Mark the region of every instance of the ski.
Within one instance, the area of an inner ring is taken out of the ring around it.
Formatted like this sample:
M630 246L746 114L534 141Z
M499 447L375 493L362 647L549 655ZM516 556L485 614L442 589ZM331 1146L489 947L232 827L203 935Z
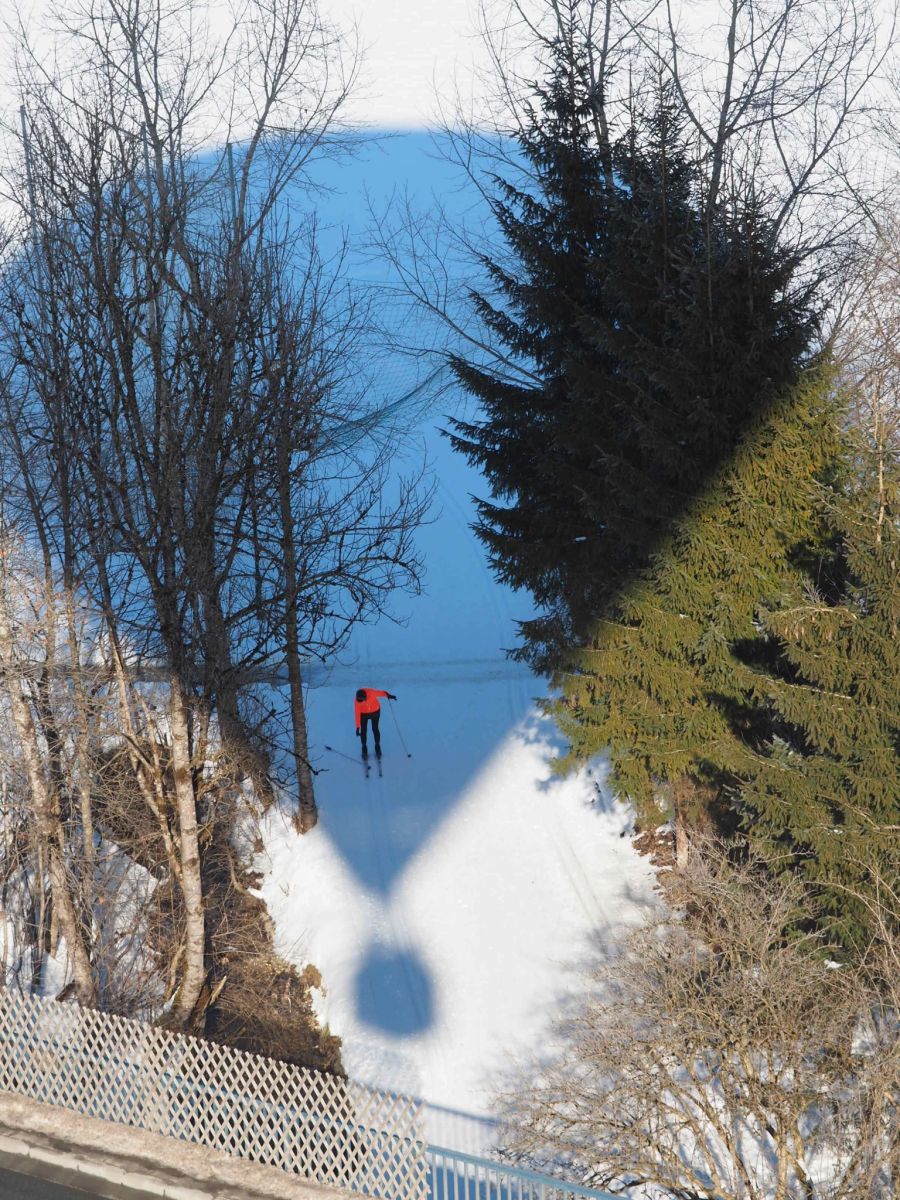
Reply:
M364 770L364 774L367 779L369 778L371 770L371 765L367 757L362 759Z

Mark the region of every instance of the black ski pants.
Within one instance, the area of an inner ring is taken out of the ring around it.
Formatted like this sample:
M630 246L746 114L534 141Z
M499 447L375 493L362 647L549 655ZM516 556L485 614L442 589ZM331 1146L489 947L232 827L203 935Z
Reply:
M381 754L381 746L379 725L380 715L380 710L377 710L373 713L360 713L360 727L361 747L363 755L367 753L367 731L368 725L371 721L374 745L376 755Z

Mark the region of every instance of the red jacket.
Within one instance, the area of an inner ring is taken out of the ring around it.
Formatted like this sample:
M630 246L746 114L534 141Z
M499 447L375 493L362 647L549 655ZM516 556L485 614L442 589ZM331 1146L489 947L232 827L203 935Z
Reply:
M355 717L355 724L358 729L360 725L361 714L371 714L380 711L380 705L378 697L388 697L390 693L382 690L375 690L370 688L360 689L366 692L366 698L362 701L356 700L354 709Z

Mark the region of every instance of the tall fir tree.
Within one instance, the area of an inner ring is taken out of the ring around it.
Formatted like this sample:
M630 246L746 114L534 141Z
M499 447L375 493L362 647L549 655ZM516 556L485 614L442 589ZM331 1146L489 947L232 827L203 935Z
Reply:
M812 575L830 569L834 554L827 501L829 480L840 461L842 407L828 369L814 367L745 431L730 460L695 498L689 509L672 520L667 538L657 546L650 563L620 595L607 617L596 621L589 637L570 649L554 679L560 697L551 705L571 747L566 767L608 747L616 780L648 825L670 818L690 824L712 820L718 830L737 828L733 793L771 734L771 713L754 688L754 669L780 670L777 643L757 619L761 605L776 611L800 602Z
M530 189L499 181L493 209L510 254L485 260L495 293L473 297L477 312L510 353L528 365L535 382L526 386L485 364L454 359L457 376L481 404L480 418L456 424L454 444L487 475L493 495L479 502L477 530L501 579L532 591L542 613L522 626L518 654L553 680L558 698L549 704L572 747L561 768L608 749L617 778L649 820L718 803L740 760L742 737L763 737L731 662L729 639L761 640L752 619L757 606L793 596L802 574L800 548L811 535L811 480L825 468L832 427L828 387L816 376L801 384L814 326L809 294L795 283L798 258L778 243L756 198L747 195L706 210L702 172L688 150L674 98L659 88L646 115L636 114L626 134L607 145L596 145L590 108L598 99L578 90L581 73L562 44L520 143L533 180ZM729 464L752 476L757 453L766 459L754 498ZM767 514L764 497L771 487L775 512Z
M492 498L479 501L476 532L485 544L496 573L504 582L529 589L565 631L571 630L573 596L593 567L588 543L597 525L585 505L581 482L592 466L589 423L604 425L607 405L596 403L587 414L575 387L585 363L608 357L601 367L612 377L618 365L581 332L584 314L602 311L614 319L594 264L615 232L616 185L613 180L610 148L595 146L591 131L591 96L581 93L577 65L560 55L550 81L538 92L520 148L537 186L519 186L497 177L493 213L510 253L502 261L485 256L482 261L498 299L473 292L473 309L504 348L528 370L522 376L456 356L451 363L463 386L479 400L483 417L474 422L456 421L453 444L484 471L492 486ZM561 432L583 424L586 437L562 440ZM524 654L532 653L534 639L528 626L524 627ZM591 491L602 490L602 479L591 477Z
M900 547L900 466L888 456L875 463L864 453L857 458L854 484L836 498L836 521L845 576L837 596L818 591L799 598L796 604L762 614L763 627L780 648L779 660L766 670L756 668L747 681L756 701L770 710L773 734L744 770L745 782L740 792L740 806L747 837L781 868L801 871L819 890L831 935L851 953L864 949L873 933L872 912L867 903L876 901L878 887L895 886L900 870Z

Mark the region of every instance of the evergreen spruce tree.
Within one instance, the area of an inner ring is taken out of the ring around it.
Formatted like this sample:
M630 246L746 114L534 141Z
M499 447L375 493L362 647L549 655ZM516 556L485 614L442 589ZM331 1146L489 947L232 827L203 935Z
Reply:
M794 605L764 614L764 627L781 648L780 660L767 670L756 669L750 685L755 698L772 712L773 734L747 767L739 801L748 838L772 861L801 872L819 887L833 937L851 952L866 947L873 924L864 898L874 899L877 885L895 886L900 870L900 537L900 476L896 464L883 460L865 470L858 483L837 500L837 519L846 578L837 598L818 592L801 597Z
M565 767L608 747L617 784L635 803L641 820L652 825L670 817L690 823L713 820L716 829L736 829L733 793L772 733L771 712L755 690L755 670L779 670L778 644L757 619L761 604L777 611L800 602L812 573L827 569L834 556L825 485L840 458L842 409L826 368L809 369L803 379L745 431L731 459L696 497L688 511L675 518L647 568L622 592L608 617L596 621L591 636L570 652L554 679L561 697L551 706L571 748Z
M474 310L510 354L527 368L533 383L456 356L451 364L465 388L478 398L483 416L477 423L455 422L454 446L483 469L492 487L492 499L479 501L476 531L487 547L494 570L506 583L531 590L538 604L552 614L564 640L572 628L573 597L594 568L588 545L596 525L581 486L592 465L591 443L608 421L608 406L599 397L585 407L575 385L586 361L607 358L598 367L611 378L619 365L580 332L584 314L604 311L614 319L594 264L616 232L614 209L617 187L612 178L610 151L591 142L591 96L580 93L578 65L566 61L561 51L547 88L540 90L520 147L537 183L532 189L495 178L498 195L492 208L510 253L504 260L482 259L500 301L473 292ZM592 496L604 490L602 478L591 474L589 485ZM526 626L523 654L534 651L534 637ZM582 431L563 442L562 430Z
M519 655L553 680L558 698L549 704L572 747L560 768L609 750L616 777L648 820L716 805L737 779L745 739L756 745L770 730L739 681L730 641L743 638L757 655L771 651L753 622L759 605L785 602L802 585L803 548L815 535L814 480L826 467L834 429L827 382L802 375L814 329L808 294L793 283L798 259L778 243L752 195L706 210L702 173L688 150L673 99L662 90L619 140L598 147L589 118L594 97L579 93L578 78L562 47L520 144L534 179L530 190L499 181L494 208L509 254L485 261L496 293L473 297L479 314L510 353L526 363L537 382L526 387L484 364L453 360L459 379L480 403L480 419L456 424L454 444L486 473L493 495L480 502L477 530L501 579L532 591L542 615L523 624Z

